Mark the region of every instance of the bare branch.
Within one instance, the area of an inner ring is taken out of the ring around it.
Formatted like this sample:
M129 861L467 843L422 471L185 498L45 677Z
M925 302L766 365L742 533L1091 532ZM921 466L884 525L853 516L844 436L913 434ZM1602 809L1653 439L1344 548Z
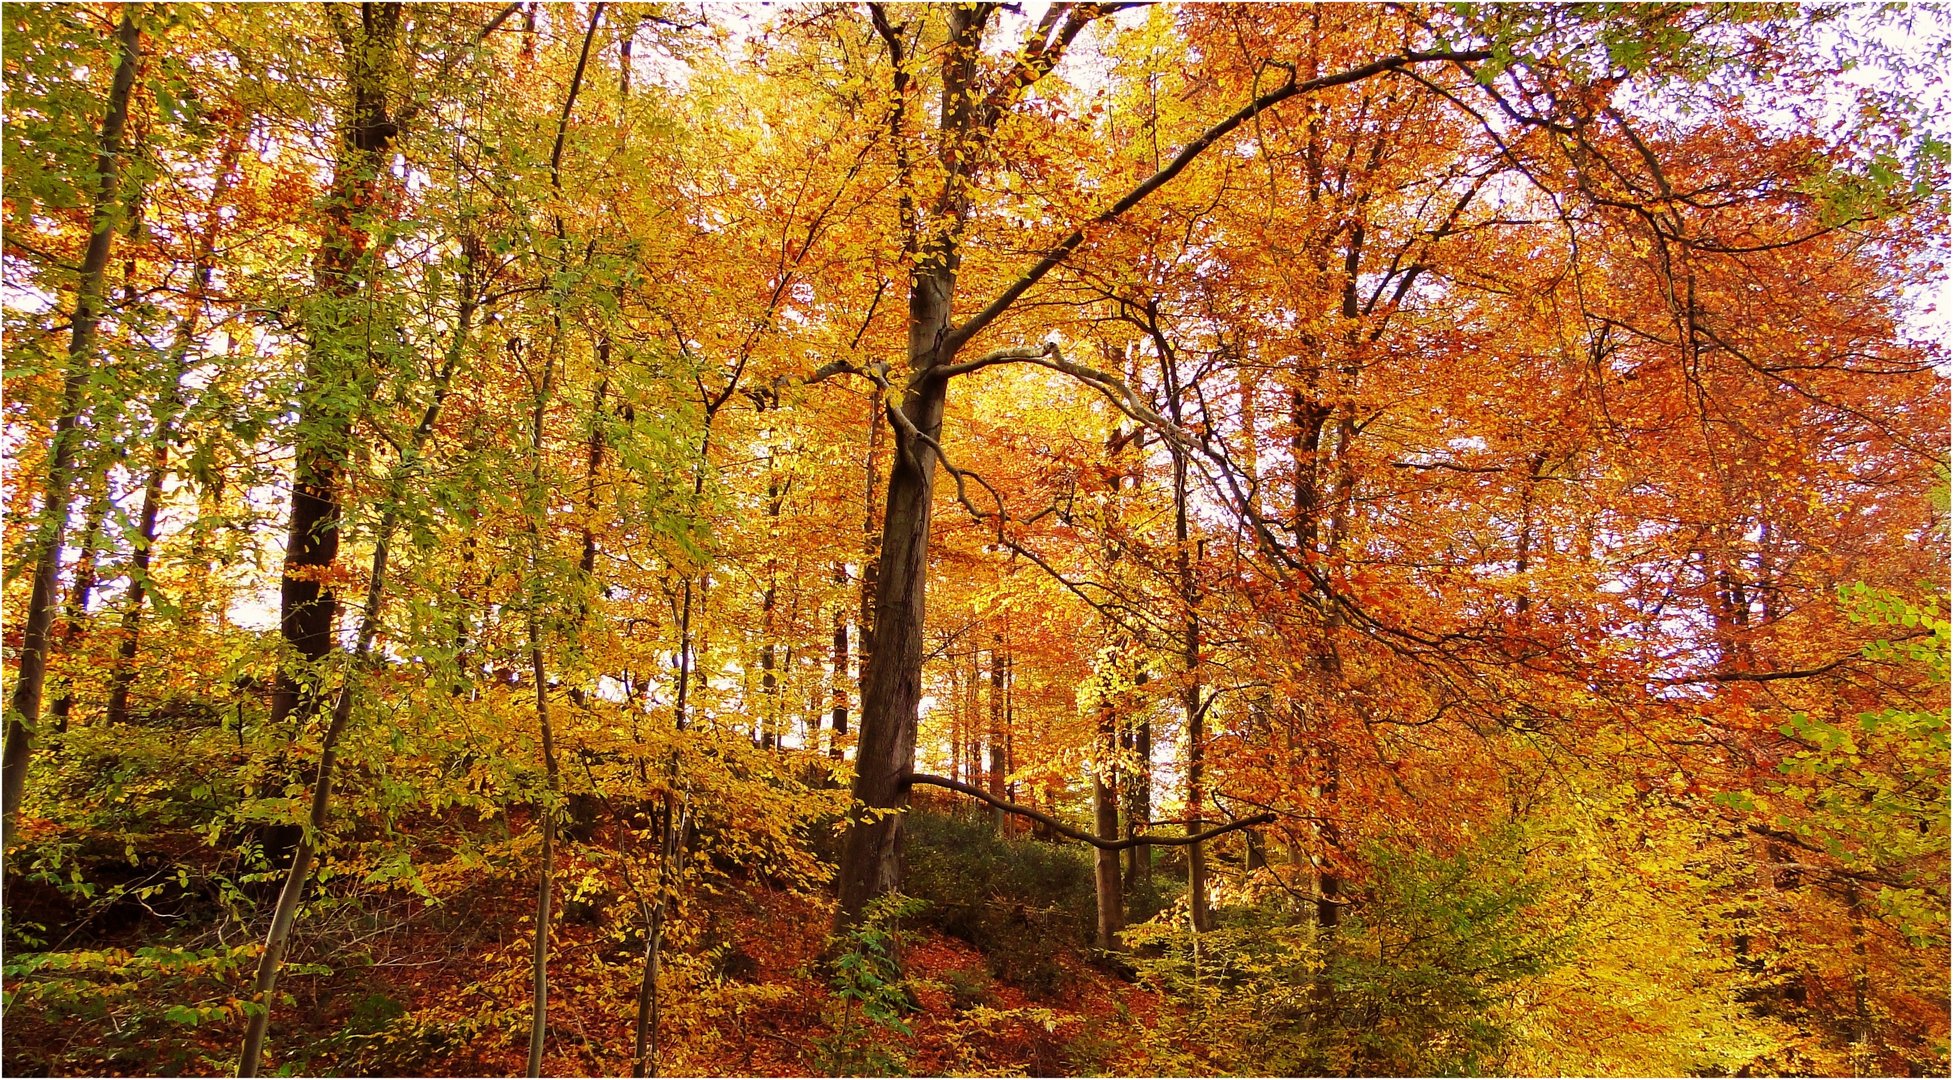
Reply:
M1666 686L1711 683L1754 682L1758 683L1815 677L1831 671L1859 659L1856 655L1842 657L1814 668L1764 672L1727 671L1706 673L1702 675L1666 678L1655 680L1657 684Z
M1016 362L1027 362L1058 355L1058 345L1048 342L1037 348L1022 347L998 349L972 360L926 370L923 374L946 379L998 364Z
M846 359L838 359L821 366L803 380L808 385L817 384L835 376L844 374L867 375L858 365Z
M1120 850L1144 846L1185 846L1199 843L1230 832L1272 823L1278 820L1277 814L1267 813L1227 823L1191 836L1156 836L1138 835L1118 840L1105 840L1072 827L1052 816L1031 808L999 798L979 788L950 779L929 774L912 773L907 777L908 783L940 787L966 794L1005 812L1039 821L1062 835L1103 850Z

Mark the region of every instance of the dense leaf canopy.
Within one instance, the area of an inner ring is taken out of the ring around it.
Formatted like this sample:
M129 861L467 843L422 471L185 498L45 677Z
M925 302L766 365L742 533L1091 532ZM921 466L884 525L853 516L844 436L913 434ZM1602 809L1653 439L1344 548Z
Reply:
M1948 1067L1948 358L1932 294L1946 279L1945 12L1722 4L116 4L8 3L5 12L5 1069L22 1073L514 1073L664 1073L1943 1074Z

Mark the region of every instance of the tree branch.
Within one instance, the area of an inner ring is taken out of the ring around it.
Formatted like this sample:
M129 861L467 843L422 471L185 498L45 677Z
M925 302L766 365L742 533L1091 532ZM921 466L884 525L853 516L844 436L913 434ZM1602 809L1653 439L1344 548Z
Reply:
M1224 824L1190 836L1159 837L1139 835L1117 840L1106 840L1074 828L1043 812L999 798L979 788L947 778L928 774L910 773L907 783L940 787L966 794L1003 811L1039 821L1064 836L1093 846L1099 849L1116 851L1141 846L1185 846L1195 844L1232 831L1273 823L1279 819L1276 814L1266 813Z
M1029 362L1058 355L1058 345L1048 342L1036 348L1004 348L992 351L972 360L925 370L921 375L946 379L998 364L1017 362Z
M1173 179L1209 147L1266 110L1290 98L1359 81L1414 64L1437 61L1459 63L1489 59L1492 54L1488 50L1408 52L1345 71L1299 83L1291 80L1282 86L1256 98L1188 143L1172 160L1109 207L1061 239L1026 272L969 320L949 333L941 355L951 355L1009 309L1025 293L1083 243L1086 228L1114 221Z
M847 374L866 375L860 367L848 359L836 359L818 368L803 380L806 385L818 384L838 375Z
M1712 672L1697 676L1663 678L1655 681L1659 685L1667 686L1712 683L1750 682L1766 682L1814 677L1827 673L1860 658L1856 655L1843 657L1814 668L1763 672L1746 672L1738 671Z

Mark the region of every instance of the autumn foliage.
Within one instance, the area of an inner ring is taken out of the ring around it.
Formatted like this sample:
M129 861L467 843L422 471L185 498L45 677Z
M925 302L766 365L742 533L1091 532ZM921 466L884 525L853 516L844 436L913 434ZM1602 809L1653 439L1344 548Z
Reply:
M66 4L5 8L5 1070L23 1074L1930 1075L1948 1070L1948 443L1945 273L1944 12L1726 5Z

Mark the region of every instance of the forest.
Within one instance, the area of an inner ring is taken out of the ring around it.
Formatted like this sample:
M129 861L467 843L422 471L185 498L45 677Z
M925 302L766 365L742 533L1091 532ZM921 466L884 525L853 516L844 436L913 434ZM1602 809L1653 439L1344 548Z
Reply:
M1025 3L11 3L4 8L4 1024L6 1075L1946 1076L1949 1065L1949 537L1947 9L1930 5Z

